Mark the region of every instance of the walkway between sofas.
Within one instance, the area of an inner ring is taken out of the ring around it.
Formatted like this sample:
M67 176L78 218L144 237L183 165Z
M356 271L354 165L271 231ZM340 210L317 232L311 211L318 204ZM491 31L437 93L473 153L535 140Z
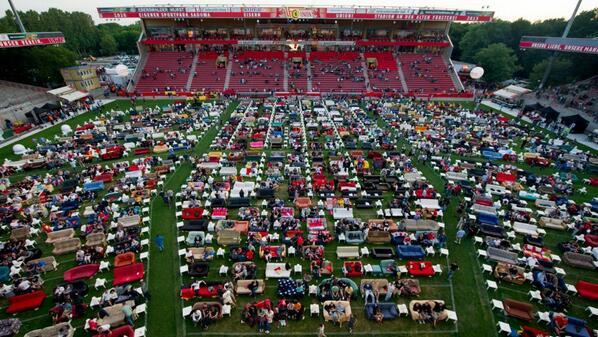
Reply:
M151 296L148 309L147 324L147 336L151 337L178 336L184 336L182 310L179 293L180 289L180 280L176 220L174 201L171 209L159 198L154 198L151 205L151 234L150 255L148 271L148 283ZM171 177L169 177L164 186L164 191L173 190L176 194L191 172L193 166L186 161L178 167ZM207 131L192 151L193 155L201 155L208 152L211 143L217 134L222 123L215 122ZM238 102L231 102L221 118L221 120L227 121L233 110L237 107ZM159 234L164 237L164 251L160 252L155 244L153 239Z

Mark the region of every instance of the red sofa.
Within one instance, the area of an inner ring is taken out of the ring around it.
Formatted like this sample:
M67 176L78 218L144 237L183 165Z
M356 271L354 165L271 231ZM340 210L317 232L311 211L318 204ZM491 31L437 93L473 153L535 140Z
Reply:
M134 155L139 155L148 154L150 153L150 149L146 147L142 147L144 148L138 148L134 149Z
M99 181L106 183L112 182L113 178L113 174L108 172L107 173L103 173L98 175L94 177L94 181L98 182Z
M78 280L84 279L88 279L94 276L99 270L99 264L87 264L85 265L77 266L70 269L64 272L63 277L66 282L72 282Z
M135 333L134 329L129 325L125 325L111 330L109 336L112 337L134 337ZM97 334L93 336L96 337L100 337L107 336L104 334Z
M576 288L578 292L579 296L595 301L598 300L598 284L580 280L576 284Z
M434 275L435 274L432 263L429 261L408 261L406 267L408 271L409 274L413 276L421 276L430 277Z
M182 210L182 219L185 220L198 220L202 219L203 215L203 208L186 208Z
M40 290L26 294L14 296L9 298L9 305L6 310L7 314L12 314L32 309L36 309L40 307L46 297L45 293L41 290Z
M346 277L352 278L356 277L360 277L364 275L364 270L363 265L361 261L345 261L343 270Z
M206 298L211 298L218 297L218 291L224 288L224 284L214 284L207 286L201 286L197 294L195 292L192 288L181 288L181 298L185 300L191 299L195 297Z
M585 241L585 245L591 247L597 247L598 245L598 235L586 234L584 237Z
M135 253L131 252L126 252L128 253L123 253L116 256L115 255L114 262L114 266L117 267L121 267L126 266L132 264L136 262L136 257Z
M114 268L113 275L114 276L113 285L116 286L140 280L144 277L144 263L134 263L129 265L120 267Z

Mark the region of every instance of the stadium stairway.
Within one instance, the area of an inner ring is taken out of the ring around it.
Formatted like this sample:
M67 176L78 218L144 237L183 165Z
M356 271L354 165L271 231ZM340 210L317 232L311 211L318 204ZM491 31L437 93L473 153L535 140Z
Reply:
M186 91L190 91L192 83L194 79L194 74L196 70L199 54L200 53L195 53L194 57L193 58L190 71L190 75L187 81L186 87Z

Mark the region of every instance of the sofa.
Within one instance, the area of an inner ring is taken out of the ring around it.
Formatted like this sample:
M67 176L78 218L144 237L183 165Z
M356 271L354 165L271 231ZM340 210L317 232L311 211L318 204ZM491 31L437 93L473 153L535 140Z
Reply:
M529 303L518 301L511 299L504 299L503 302L503 306L507 315L513 317L523 320L528 321L532 321L534 317L534 313L533 306Z
M36 264L42 264L41 271L45 273L46 272L53 271L57 269L58 264L54 256L49 256L41 258L40 258L28 261L27 264L29 267Z
M445 304L444 303L444 301L440 300L414 300L409 302L408 308L411 315L412 320L420 320L420 316L418 312L413 309L415 305L416 304L420 304L429 303L433 311L437 303ZM448 316L447 310L443 310L445 311L440 312L437 319L439 321L445 320L449 317Z
M213 260L215 255L215 251L213 247L194 247L188 249L193 255L193 259L197 261L208 261Z
M114 278L113 281L113 285L116 286L140 280L144 277L144 263L133 263L122 267L114 268L113 273Z
M122 306L127 305L134 307L136 302L132 301L126 301L128 302L121 303L106 307L104 309L109 315L97 321L99 325L109 325L113 328L121 326L125 323L125 317L122 311Z
M562 258L563 262L574 267L593 270L596 269L596 265L594 263L594 258L590 255L572 252L565 252Z
M11 230L10 240L20 241L24 240L28 238L30 234L30 230L29 226L24 226L16 228L15 228Z
M119 218L118 219L118 225L127 228L125 227L130 227L139 225L141 222L141 217L138 215L134 215L130 216L123 216Z
M49 326L45 328L31 331L25 334L24 337L51 337L60 336L57 334L61 331L67 331L66 337L74 337L75 328L73 328L69 322L57 323L59 324Z
M136 259L136 257L135 253L131 252L127 252L127 253L118 254L114 259L114 267L120 267L135 263Z
M500 280L520 285L524 284L526 280L525 275L525 268L515 265L508 264L500 262L495 266L493 274L495 278ZM514 268L517 272L516 274L512 274L509 270Z
M344 233L345 237L345 242L348 244L360 244L364 242L364 233L361 231L347 231Z
M391 302L389 303L376 303L378 304L369 303L365 305L365 314L368 319L373 320L376 306L380 309L381 313L383 314L384 320L391 320L397 318L399 315L396 304Z
M243 198L237 197L233 198L229 198L228 203L228 207L233 208L250 207L250 199L246 197Z
M60 230L47 233L47 237L45 241L46 243L51 244L52 244L57 241L73 238L75 234L75 230L72 228L68 228L66 229Z
M190 231L185 241L188 246L196 246L195 242L197 237L198 238L200 243L199 246L202 246L206 244L205 239L205 232L201 231Z
M286 269L286 263L268 263L267 262L265 276L266 274L266 279L273 278L286 278L290 277L292 270L293 269Z
M134 337L135 335L135 331L133 327L129 325L124 325L110 330L110 337ZM106 335L102 334L97 334L92 337L103 337Z
M104 233L102 232L95 232L97 233L92 233L86 236L86 242L85 244L87 248L88 247L102 246L106 244L106 238Z
M372 256L375 258L383 259L392 258L394 255L394 249L390 247L375 247L373 248L372 249Z
M57 241L53 243L54 249L53 247L52 254L55 255L60 255L69 253L77 251L81 246L81 242L79 238L72 238L68 239L65 239Z
M232 245L236 245L240 244L241 239L240 234L238 231L231 229L228 229L224 230L220 230L217 234L217 241L219 245L223 245L225 246Z
M353 246L338 246L336 252L338 258L359 258L360 254L359 253L359 247Z
M344 315L338 319L340 323L347 322L352 313L350 303L349 301L335 301L329 300L324 302L322 304L323 308L324 307L330 304L333 304L337 306L342 306L344 309ZM332 321L332 318L329 313L325 310L323 310L323 314L325 322L326 321Z
M375 293L376 291L381 295L386 295L387 291L387 288L389 283L387 279L361 279L360 285L360 289L362 296L365 292L364 291L364 286L367 282L368 283L372 286L372 289Z
M564 220L560 219L545 217L540 217L540 220L538 221L538 225L545 228L563 230L567 229L567 224Z
M375 244L380 244L389 243L391 239L390 234L391 233L387 231L383 231L376 230L372 231L369 231L366 239L368 243Z
M249 284L255 280L250 279L246 279L248 280L238 280L236 283L235 292L239 295L250 295L251 293L250 289L248 287ZM262 278L257 280L258 284L258 287L255 292L257 294L261 294L264 292L265 288L265 282Z
M517 253L497 248L493 247L488 247L487 249L487 253L488 259L493 261L516 265L518 261L517 262L518 255Z
M223 305L218 302L196 302L192 307L192 312L196 310L201 309L205 306L210 310L217 309L218 314L216 318L217 319L221 319L222 317L222 306Z
M593 283L581 280L577 282L575 286L578 292L579 296L593 301L597 301L598 299L598 283Z
M63 275L65 282L72 282L77 280L88 279L92 278L99 270L99 264L87 264L74 267L65 271Z
M0 336L3 337L8 337L17 335L20 329L22 324L19 318L8 318L0 320ZM73 337L71 336L66 336L69 337ZM37 337L37 335L34 336ZM27 336L29 335L24 335Z
M6 313L13 314L21 312L32 309L36 309L40 307L47 295L42 290L38 290L27 294L13 296L8 299L9 303L8 307L6 309Z
M587 325L587 322L581 319L571 316L567 316L567 324L564 329L562 335L573 337L593 337L594 335L591 330ZM554 313L551 313L551 318L554 318ZM551 323L554 327L554 319Z
M400 222L398 228L399 230L410 231L437 231L440 227L437 221L431 220L425 220L405 219Z
M361 261L345 261L343 265L343 273L345 277L361 277L364 273L364 269L363 265Z
M486 224L482 224L478 226L478 233L482 235L495 237L500 238L506 238L507 236L504 228L500 226L495 226Z
M398 245L397 248L397 254L400 259L421 259L425 256L425 252L423 248L419 245Z

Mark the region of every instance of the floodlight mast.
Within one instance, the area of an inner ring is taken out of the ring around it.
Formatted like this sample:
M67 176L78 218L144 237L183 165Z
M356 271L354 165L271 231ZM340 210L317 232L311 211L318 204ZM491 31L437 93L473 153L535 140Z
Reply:
M549 59L548 64L541 82L538 89L542 89L545 85L547 81L551 71L553 64L555 58L557 53L555 50L551 55ZM569 20L563 32L562 37L562 38L566 38L568 35L575 18L582 2L582 0L578 0L577 4L570 19Z
M13 0L8 0L10 6L13 13L15 17L15 20L18 26L21 33L26 33L26 30L15 7L12 1Z

